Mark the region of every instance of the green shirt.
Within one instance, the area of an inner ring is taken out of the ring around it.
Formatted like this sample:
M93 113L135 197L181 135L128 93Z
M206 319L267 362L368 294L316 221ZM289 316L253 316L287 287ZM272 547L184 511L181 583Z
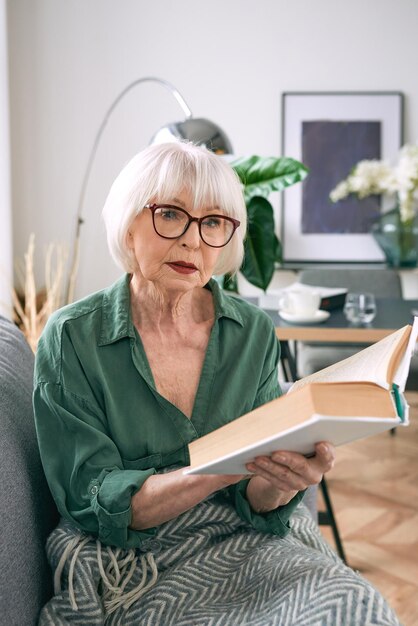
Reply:
M225 294L213 279L207 286L213 294L215 315L191 418L186 417L179 409L158 393L142 343L131 319L129 281L128 274L108 288L61 309L51 316L40 340L36 357L34 401L35 419L41 457L50 488L61 514L86 532L96 535L104 543L124 547L139 547L142 541L155 533L157 529L135 530L131 529L131 499L149 476L171 466L189 465L188 443L280 395L277 373L279 347L272 322L260 309L240 299ZM289 504L267 514L255 514L246 497L247 481L242 481L226 490L240 516L258 530L283 535L287 532L289 516L303 495L299 493Z

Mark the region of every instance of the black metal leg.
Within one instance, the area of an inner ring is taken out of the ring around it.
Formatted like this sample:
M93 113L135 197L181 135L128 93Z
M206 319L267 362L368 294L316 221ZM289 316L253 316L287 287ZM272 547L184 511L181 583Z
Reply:
M347 561L337 525L332 506L325 478L323 477L320 485L326 508L326 512L319 512L318 518L319 524L332 526L331 527L338 554L345 564L348 564Z
M283 370L284 377L286 382L294 382L298 379L295 359L290 349L289 342L281 340L280 344L281 348L281 354L280 358Z

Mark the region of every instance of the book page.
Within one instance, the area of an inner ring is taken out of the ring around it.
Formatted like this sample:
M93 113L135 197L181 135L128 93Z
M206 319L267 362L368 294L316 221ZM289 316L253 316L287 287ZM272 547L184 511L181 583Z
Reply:
M406 326L389 335L380 341L364 349L352 356L302 379L296 382L289 391L291 392L304 386L312 382L353 382L358 381L375 383L384 388L389 389L390 385L387 378L390 367L402 344L407 342L405 336L410 334L411 326ZM403 353L399 355L399 360Z
M396 383L401 391L404 391L410 367L411 358L416 350L416 346L418 335L418 317L414 317L414 321L411 332L407 348L406 347L405 353L393 378L393 382Z

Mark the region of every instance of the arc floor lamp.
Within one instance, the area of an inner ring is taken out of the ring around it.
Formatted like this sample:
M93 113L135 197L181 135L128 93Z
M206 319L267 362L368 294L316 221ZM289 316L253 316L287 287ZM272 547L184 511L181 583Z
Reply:
M76 230L69 276L66 292L66 304L73 300L79 256L81 227L84 221L83 215L84 203L88 183L93 163L100 141L109 119L121 100L132 90L139 85L148 82L155 82L167 89L179 104L184 114L184 120L169 123L160 128L151 138L150 143L159 143L178 140L188 140L198 144L203 145L217 154L232 154L232 146L225 132L215 123L205 118L194 118L190 109L183 97L171 83L156 77L150 76L140 78L127 85L114 100L108 109L97 131L89 156L81 187L76 217Z

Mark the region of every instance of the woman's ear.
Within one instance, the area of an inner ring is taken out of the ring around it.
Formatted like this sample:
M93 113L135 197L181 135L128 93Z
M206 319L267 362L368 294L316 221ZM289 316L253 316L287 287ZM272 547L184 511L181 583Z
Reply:
M133 235L131 229L128 229L127 233L126 234L126 243L129 249L133 249L134 247Z

